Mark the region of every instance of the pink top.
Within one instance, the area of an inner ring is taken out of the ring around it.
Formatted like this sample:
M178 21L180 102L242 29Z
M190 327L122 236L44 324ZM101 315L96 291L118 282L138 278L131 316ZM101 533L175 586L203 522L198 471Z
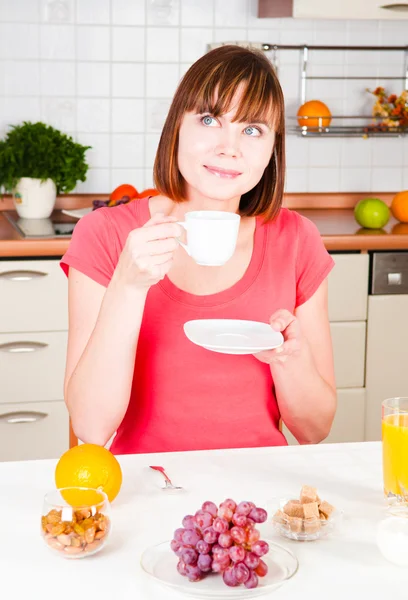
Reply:
M287 440L279 430L280 415L269 366L250 355L227 355L208 351L190 342L184 334L183 325L186 321L205 318L230 318L268 322L273 312L282 308L292 311L312 296L333 267L333 260L326 250L315 225L297 213L283 208L275 221L265 224L257 217L252 258L244 275L235 285L219 293L199 297L181 290L166 277L148 292L139 338L131 396L128 409L111 447L112 452L117 454L285 445ZM116 207L98 209L80 220L76 226L68 249L61 262L64 273L71 266L104 286L108 286L129 232L142 225L150 219L149 200L145 198Z

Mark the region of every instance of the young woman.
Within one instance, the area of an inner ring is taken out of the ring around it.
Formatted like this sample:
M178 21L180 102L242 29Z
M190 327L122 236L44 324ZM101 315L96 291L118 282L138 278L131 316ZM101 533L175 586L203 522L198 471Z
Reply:
M83 441L104 445L117 432L110 449L115 453L130 453L286 445L280 426L281 419L300 443L318 443L328 435L335 412L336 400L331 341L327 310L327 276L334 264L313 224L295 212L281 207L284 185L284 100L277 77L265 55L234 46L223 46L204 55L188 71L177 88L161 137L154 167L154 181L161 195L111 208L101 208L79 220L61 266L69 276L69 335L65 387L65 397L75 433ZM239 356L213 353L191 343L182 331L185 321L204 318L249 319L268 323L285 336L282 347L255 355ZM176 242L183 230L177 223L191 210L222 210L242 215L235 255L222 267L198 266Z

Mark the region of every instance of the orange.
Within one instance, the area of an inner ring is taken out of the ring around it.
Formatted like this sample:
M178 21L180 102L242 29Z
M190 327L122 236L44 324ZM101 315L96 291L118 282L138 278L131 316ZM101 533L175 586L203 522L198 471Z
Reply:
M120 200L125 196L127 196L131 199L139 195L135 187L129 184L122 184L115 188L110 195L110 203L114 204L116 202Z
M101 488L107 495L110 502L115 499L120 490L122 482L122 473L120 465L116 458L110 451L103 447L93 444L81 444L70 449L61 456L56 467L55 474L55 481L58 489L69 487L86 487L96 489ZM65 500L72 505L79 505L82 501L83 496L79 495L77 499L74 492L70 492L69 498L64 495Z
M297 114L299 126L316 127L328 127L331 122L331 113L326 104L318 100L312 100L303 104L299 109ZM308 118L300 118L298 117L310 117ZM318 117L327 117L322 119Z
M390 216L390 212L388 207L385 202L378 198L366 198L359 201L354 208L354 215L357 222L361 227L372 229L380 229L388 223Z
M399 221L403 223L408 223L408 190L399 192L395 195L392 201L391 206L391 211L394 217Z

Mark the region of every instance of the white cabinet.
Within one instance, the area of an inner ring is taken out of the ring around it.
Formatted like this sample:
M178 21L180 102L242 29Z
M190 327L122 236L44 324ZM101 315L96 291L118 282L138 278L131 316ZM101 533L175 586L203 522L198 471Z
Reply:
M69 448L68 414L64 401L30 403L14 403L0 404L0 460L6 461L51 458L57 458Z
M45 260L14 260L0 261L0 461L56 457L69 448L69 418L63 399L63 387L67 341L67 282L57 259Z
M336 385L338 389L358 387L364 387L365 379L365 357L366 335L366 321L356 322L330 323L332 339L335 369Z
M408 329L408 295L377 295L369 297L367 341L367 369L366 376L367 396L366 429L365 438L372 441L381 439L381 402L388 398L398 396L408 396L408 366L407 351Z
M312 19L388 19L400 20L408 18L408 2L404 0L400 2L393 2L385 0L342 0L338 2L323 0L258 0L258 16L273 18L288 17Z
M332 322L339 321L343 322L348 321L365 321L367 317L368 284L369 268L369 256L366 254L332 254L335 263L335 267L329 275L328 283L329 287L329 320Z

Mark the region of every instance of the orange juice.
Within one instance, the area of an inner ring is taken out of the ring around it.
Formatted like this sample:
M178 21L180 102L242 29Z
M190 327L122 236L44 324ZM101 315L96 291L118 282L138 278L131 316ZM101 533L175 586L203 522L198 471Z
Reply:
M406 496L408 492L408 413L396 413L383 416L382 425L383 461L384 489L385 495L392 494L399 496Z

